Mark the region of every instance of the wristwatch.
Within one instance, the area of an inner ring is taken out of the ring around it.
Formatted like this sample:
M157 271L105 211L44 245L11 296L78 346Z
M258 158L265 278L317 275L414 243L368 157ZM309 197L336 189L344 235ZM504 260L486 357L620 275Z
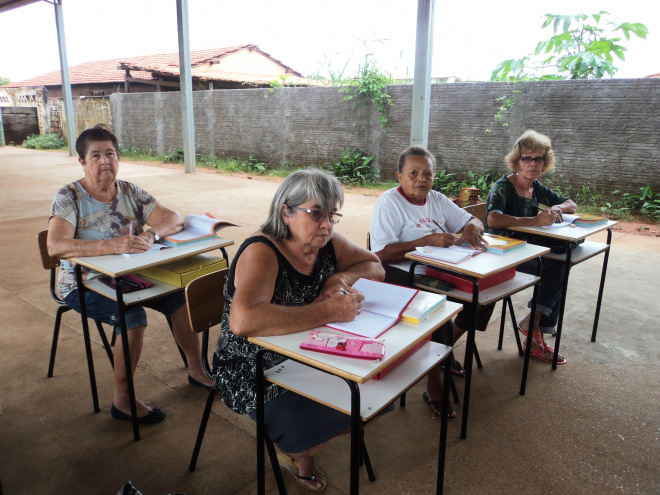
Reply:
M158 241L162 238L159 235L159 234L152 230L148 230L145 232L152 234L154 238L154 242L160 242Z

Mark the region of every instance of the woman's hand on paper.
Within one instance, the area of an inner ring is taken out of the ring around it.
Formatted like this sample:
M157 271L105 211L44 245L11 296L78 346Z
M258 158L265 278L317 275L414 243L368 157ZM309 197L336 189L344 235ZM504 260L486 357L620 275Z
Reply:
M539 211L539 213L536 217L539 226L551 225L557 222L561 221L561 211L554 207L552 209Z
M453 234L441 233L434 233L428 235L424 237L419 241L418 245L428 246L443 247L448 247L452 246L456 244L456 239Z
M126 235L124 236L119 236L107 241L111 248L113 253L121 254L128 253L140 253L148 251L150 248L150 244L141 236Z
M338 291L324 302L327 306L329 314L329 321L334 322L340 322L351 321L361 312L365 295L353 289L353 292L345 292Z
M467 244L474 249L481 250L485 250L488 243L483 236L483 232L471 223L467 223L465 227L460 238L456 242L457 245L460 245L464 243Z

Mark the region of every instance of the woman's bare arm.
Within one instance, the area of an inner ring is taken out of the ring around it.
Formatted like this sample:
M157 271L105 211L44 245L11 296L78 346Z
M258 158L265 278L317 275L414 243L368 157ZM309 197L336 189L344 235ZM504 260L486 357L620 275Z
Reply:
M234 275L235 290L230 313L230 328L234 334L246 337L257 336L283 335L311 329L335 321L351 321L361 307L364 296L360 294L350 294L344 295L338 292L324 301L303 306L284 306L271 303L278 271L278 263L276 255L270 247L262 243L253 243L245 249L238 260Z

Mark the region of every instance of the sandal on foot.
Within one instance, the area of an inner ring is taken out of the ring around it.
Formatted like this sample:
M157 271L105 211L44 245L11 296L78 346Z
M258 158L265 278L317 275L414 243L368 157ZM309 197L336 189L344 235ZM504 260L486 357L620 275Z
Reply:
M200 382L194 378L189 374L188 375L188 382L192 385L196 387L200 387L204 388L209 392L214 389L214 385L206 385Z
M164 420L166 416L166 414L164 410L154 407L144 416L137 418L137 424L156 424ZM112 403L111 410L111 415L114 419L126 421L132 421L131 415L123 412L118 409Z
M544 347L540 348L537 343L533 342L533 345L530 351L530 356L532 356L549 363L552 363L554 358L554 349L550 346L544 343ZM557 364L560 365L564 364L568 361L560 354L558 356ZM523 345L523 352L525 352L526 346L526 341Z
M423 400L428 404L432 411L434 415L440 416L441 412L441 409L437 410L434 406L442 407L442 403L439 401L431 400L426 390L423 394ZM456 412L452 410L450 405L450 410L448 413L447 417L452 418L456 417Z
M527 337L528 333L527 331L522 328L523 327L518 326L517 328L518 332Z
M277 456L279 465L292 475L298 484L304 488L316 492L321 492L327 487L327 479L322 471L314 467L312 475L308 477L299 475L299 469L295 460L282 453L277 453ZM319 488L314 488L306 484L302 483L302 481L311 481L319 484Z
M451 370L452 374L458 377L464 377L466 376L466 372L464 368L459 361L455 360L452 364Z

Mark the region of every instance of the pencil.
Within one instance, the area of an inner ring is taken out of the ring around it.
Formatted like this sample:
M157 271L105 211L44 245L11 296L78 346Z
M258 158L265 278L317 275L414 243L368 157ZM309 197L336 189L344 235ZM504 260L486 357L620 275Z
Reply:
M133 221L130 221L129 226L129 235L133 235Z
M536 204L532 203L530 204L535 207L541 211L548 211L548 210Z
M437 221L433 220L432 220L435 225L444 233L446 233L446 232L440 225Z

